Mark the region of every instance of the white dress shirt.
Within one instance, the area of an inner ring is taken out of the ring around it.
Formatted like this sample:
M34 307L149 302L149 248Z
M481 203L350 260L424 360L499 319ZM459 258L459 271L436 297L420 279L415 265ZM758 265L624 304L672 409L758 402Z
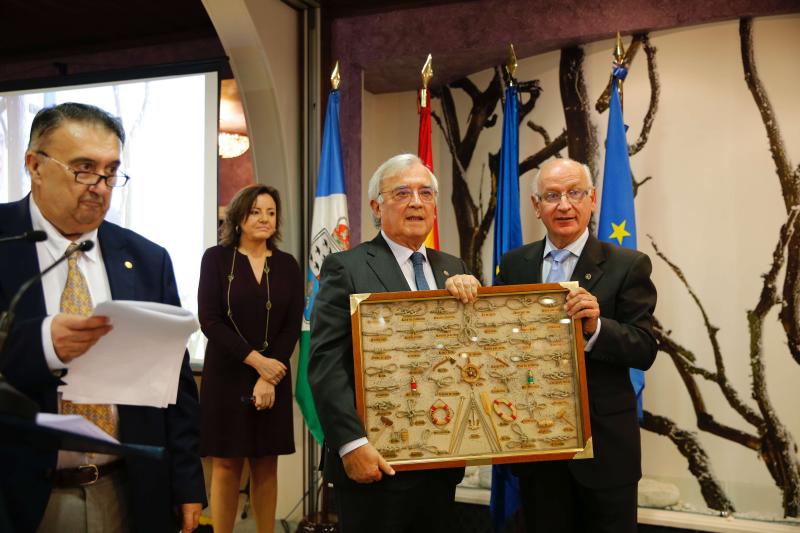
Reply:
M571 278L581 254L588 240L589 233L587 228L582 235L576 240L564 248L572 253L560 263L566 274L567 279ZM544 257L542 263L542 280L546 280L552 266L553 260L550 251L559 249L550 241L549 236L545 239ZM597 328L590 338L585 342L584 351L590 351L594 345L601 327L601 321L598 316L598 321Z
M423 270L425 277L430 289L436 289L437 285L435 279L432 268L428 260L424 242L418 250L412 250L391 240L382 229L381 234L387 243L393 254L408 284L412 291L418 290L415 279L413 264L410 259L412 254L416 251L421 253L424 258L423 265ZM363 437L344 444L339 449L339 454L341 458L348 453L368 443L367 437Z
M51 324L53 316L59 313L61 296L67 280L68 263L65 261L42 278L42 283L47 315L42 325L42 341L46 361L51 371L69 367L56 356L51 334ZM96 245L90 250L80 254L77 260L78 267L86 279L93 305L106 301L111 300L110 287L95 229L87 234L82 235L80 240L92 240ZM64 237L42 214L31 195L29 200L33 230L43 230L47 235L47 240L35 243L40 270L47 268L65 253L72 241Z
M42 343L46 361L50 370L59 370L69 368L68 364L61 361L56 354L52 339L51 328L53 317L60 312L60 300L68 276L68 262L64 261L41 279L47 315L42 324L41 333ZM77 261L78 268L84 276L94 305L111 299L110 287L95 229L81 236L81 240L91 240L96 244L92 249L79 255ZM31 195L29 201L33 230L43 230L47 235L47 240L35 243L40 271L51 265L64 254L72 241L64 237L42 214ZM59 450L57 465L58 469L77 467L86 464L106 464L119 458L104 454L96 454ZM119 420L116 405L112 405L112 416ZM61 399L59 393L59 413Z

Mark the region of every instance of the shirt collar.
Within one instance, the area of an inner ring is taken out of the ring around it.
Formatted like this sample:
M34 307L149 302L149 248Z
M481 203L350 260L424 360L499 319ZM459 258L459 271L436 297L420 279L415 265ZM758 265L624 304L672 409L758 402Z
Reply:
M29 202L33 230L40 230L45 232L48 238L42 244L54 260L60 257L66 252L69 245L73 242L62 235L43 215L31 194ZM95 246L90 250L83 253L84 257L93 262L100 261L99 248L97 240L97 227L94 230L82 235L80 240L91 240L95 242Z
M396 259L397 263L401 265L410 260L411 256L415 251L407 247L399 244L390 239L382 229L381 234L387 243ZM421 253L427 263L427 257L425 244L424 243L416 251Z
M589 235L588 228L586 228L580 237L564 248L570 251L574 256L579 257L588 240ZM558 248L554 246L548 235L545 241L545 245L543 257L546 258L552 250L557 250Z

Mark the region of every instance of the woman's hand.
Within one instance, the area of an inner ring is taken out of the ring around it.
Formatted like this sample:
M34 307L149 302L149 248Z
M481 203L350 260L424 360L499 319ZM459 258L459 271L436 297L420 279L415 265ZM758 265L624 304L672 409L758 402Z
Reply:
M275 399L275 387L273 385L262 378L259 378L253 388L254 405L257 410L269 409L273 407Z
M252 367L258 372L260 377L273 385L277 385L283 378L286 374L286 366L281 362L276 359L266 357L253 350L243 361Z

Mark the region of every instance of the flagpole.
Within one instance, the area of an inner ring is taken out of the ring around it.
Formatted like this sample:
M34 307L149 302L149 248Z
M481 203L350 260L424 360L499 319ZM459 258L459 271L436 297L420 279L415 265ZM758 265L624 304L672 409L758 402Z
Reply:
M432 55L429 53L421 71L422 87L419 92L419 99L417 105L417 109L419 116L418 150L417 154L427 168L434 173L432 149L431 128L431 117L429 83L433 76ZM434 221L432 229L426 237L424 245L428 248L439 250L438 225L438 208L434 213Z
M620 33L616 32L616 40L613 55L617 66L624 66L625 52ZM620 103L620 110L624 109L623 94L623 80L619 79L618 81L618 91Z
M331 86L325 120L319 172L314 198L316 208L322 190L326 198L339 197L338 201L330 202L321 210L315 209L311 219L311 233L309 241L314 245L315 239L327 240L324 247L332 252L349 248L349 223L347 217L346 199L341 199L345 193L338 120L339 98L338 91L341 79L338 60L330 76ZM318 469L318 452L324 436L313 403L307 377L307 367L310 354L310 317L311 307L318 285L318 273L311 268L313 263L322 262L323 256L308 261L306 305L300 343L300 360L296 385L295 398L303 414L308 429L306 439L309 444L307 451L308 514L301 520L296 531L300 533L331 533L339 531L337 517L329 511L330 494L327 483L323 476L321 491L321 506L318 506L317 492L320 476ZM331 215L336 220L327 220Z

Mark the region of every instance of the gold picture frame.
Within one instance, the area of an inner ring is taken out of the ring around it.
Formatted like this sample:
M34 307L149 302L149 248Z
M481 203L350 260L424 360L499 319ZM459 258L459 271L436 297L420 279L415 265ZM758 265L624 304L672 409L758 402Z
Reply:
M592 451L581 322L570 319L563 309L566 295L576 282L480 288L478 300L465 306L444 290L363 294L353 294L350 298L357 410L365 426L368 439L395 470L406 470L593 457Z

